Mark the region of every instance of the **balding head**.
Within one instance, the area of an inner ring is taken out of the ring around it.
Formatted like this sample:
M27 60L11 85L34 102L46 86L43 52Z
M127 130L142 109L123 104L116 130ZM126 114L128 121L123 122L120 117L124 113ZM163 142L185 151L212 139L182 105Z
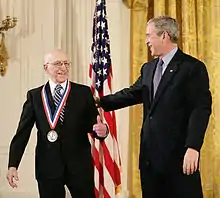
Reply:
M57 60L62 61L68 61L68 59L67 55L63 50L59 49L54 49L56 50L49 51L49 52L45 54L44 59L44 64L45 64L57 61Z
M55 49L45 54L44 61L44 67L45 71L48 75L51 80L55 83L61 83L65 82L68 78L69 72L69 67L70 63L68 59L67 55L63 50L59 49Z

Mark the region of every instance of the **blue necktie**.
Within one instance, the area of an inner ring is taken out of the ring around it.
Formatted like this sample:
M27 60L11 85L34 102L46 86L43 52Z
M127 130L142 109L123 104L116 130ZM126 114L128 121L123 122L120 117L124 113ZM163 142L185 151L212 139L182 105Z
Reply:
M62 86L59 84L57 84L55 88L54 102L56 107L57 109L57 107L60 102L62 98L62 95L61 90L63 90ZM64 114L65 108L64 106L63 108L60 115L60 120L62 124L64 119Z
M163 62L163 60L161 59L160 58L157 64L153 80L153 85L154 95L152 96L155 96L156 92L160 82L162 75L163 66L162 68Z

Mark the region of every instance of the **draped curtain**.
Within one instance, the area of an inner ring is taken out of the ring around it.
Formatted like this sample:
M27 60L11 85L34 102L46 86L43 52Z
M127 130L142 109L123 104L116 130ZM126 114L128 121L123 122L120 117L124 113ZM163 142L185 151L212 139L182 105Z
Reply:
M136 80L140 73L140 69L143 63L152 59L145 43L145 37L146 23L150 18L161 15L169 15L177 19L180 25L180 35L179 46L183 51L192 55L203 61L206 65L209 73L211 90L213 99L212 113L202 149L200 161L200 167L202 178L202 182L204 194L204 198L220 198L220 122L217 120L220 119L220 93L219 89L220 71L219 67L220 49L220 0L165 0L124 0L124 2L131 11L131 52L130 79L132 84ZM130 108L130 141L129 178L128 184L131 198L140 198L141 196L140 180L139 176L138 163L139 148L141 124L142 120L142 105Z
M70 74L70 79L80 83L86 84L88 80L88 71L89 63L91 59L90 52L92 33L92 23L95 1L93 0L88 1L68 0L48 0L44 1L26 0L19 1L15 0L0 0L0 22L5 19L7 15L18 18L17 26L9 30L5 34L5 42L9 56L8 65L5 77L0 77L0 89L1 93L0 102L1 116L0 114L1 126L0 153L0 197L32 198L37 197L37 187L34 175L34 160L36 140L36 131L34 130L24 155L21 166L19 168L19 187L16 192L10 189L5 176L7 171L8 151L9 144L17 126L18 121L23 102L25 101L27 90L43 84L47 79L43 67L43 61L44 53L55 48L62 48L67 52L72 63ZM70 197L69 192L67 197Z
M43 69L43 57L45 52L55 48L63 48L68 54L69 58L72 63L70 70L70 79L78 83L91 85L89 78L89 63L91 63L91 53L93 18L96 0L0 0L0 24L8 15L11 17L17 17L18 21L16 27L7 31L5 35L5 42L9 56L7 72L5 76L0 78L0 90L1 94L0 101L0 107L1 111L0 116L1 123L0 140L0 197L9 198L34 198L38 197L36 181L34 175L34 161L36 141L36 128L34 128L19 169L19 188L14 191L8 185L6 178L9 144L16 130L23 103L26 98L26 94L27 90L38 86L48 80ZM130 10L124 5L122 1L111 0L107 0L107 9L113 71L113 92L129 85L129 43L130 17ZM122 192L120 197L127 197L127 165L128 133L129 129L127 124L129 119L128 113L129 109L125 109L116 112L118 135L118 139L120 146L122 165ZM70 197L69 192L67 197Z

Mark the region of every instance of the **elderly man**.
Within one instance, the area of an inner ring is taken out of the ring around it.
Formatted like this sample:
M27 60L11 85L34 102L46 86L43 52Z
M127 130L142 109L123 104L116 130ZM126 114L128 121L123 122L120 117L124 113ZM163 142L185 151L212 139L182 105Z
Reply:
M36 165L36 177L38 184L40 198L65 198L65 191L64 184L68 187L72 197L94 198L94 179L93 168L90 145L88 138L88 133L92 133L96 138L102 139L106 137L107 127L101 121L89 87L68 81L69 68L70 63L66 54L61 50L54 50L45 55L44 65L44 69L50 78L46 84L27 92L27 99L24 105L17 131L10 145L9 161L7 177L9 183L13 188L17 186L18 174L17 170L30 136L33 125L35 124L37 128Z

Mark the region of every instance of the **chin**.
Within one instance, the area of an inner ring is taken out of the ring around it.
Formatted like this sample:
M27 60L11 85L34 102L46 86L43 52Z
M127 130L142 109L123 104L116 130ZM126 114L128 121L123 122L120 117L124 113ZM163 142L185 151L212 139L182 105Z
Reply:
M65 78L61 78L57 79L57 82L62 83L66 81L67 80L66 76Z
M155 56L155 53L151 51L151 56Z

